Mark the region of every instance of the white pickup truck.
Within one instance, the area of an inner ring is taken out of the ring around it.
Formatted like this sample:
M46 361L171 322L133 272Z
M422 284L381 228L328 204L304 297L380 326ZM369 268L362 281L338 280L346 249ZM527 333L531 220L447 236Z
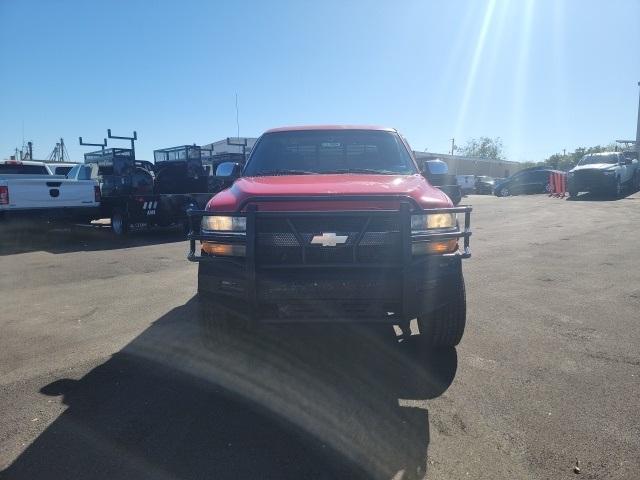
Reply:
M47 221L88 221L97 218L100 205L100 190L96 180L91 180L89 176L84 177L80 165L66 176L60 175L52 175L48 166L41 162L8 160L0 162L0 225L11 220L25 220L33 218L43 219Z

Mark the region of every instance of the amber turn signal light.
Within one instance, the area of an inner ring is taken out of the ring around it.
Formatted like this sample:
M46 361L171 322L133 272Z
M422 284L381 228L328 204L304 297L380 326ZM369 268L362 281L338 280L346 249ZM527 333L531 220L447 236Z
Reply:
M210 255L219 256L229 256L244 257L246 254L246 249L245 245L235 244L224 244L209 242L203 242L201 247L203 252Z
M423 242L417 242L412 244L412 255L440 254L454 253L458 248L458 240L454 238L455 239L450 239L441 241Z

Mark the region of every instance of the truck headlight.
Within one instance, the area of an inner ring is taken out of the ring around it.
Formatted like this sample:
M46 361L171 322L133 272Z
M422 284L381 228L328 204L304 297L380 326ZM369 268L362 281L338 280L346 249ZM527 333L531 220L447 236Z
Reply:
M220 216L203 216L201 222L201 231L220 232L246 232L246 217Z
M427 214L413 215L411 218L411 227L412 231L422 231L436 229L455 228L457 225L456 215L448 213L440 213L436 214Z

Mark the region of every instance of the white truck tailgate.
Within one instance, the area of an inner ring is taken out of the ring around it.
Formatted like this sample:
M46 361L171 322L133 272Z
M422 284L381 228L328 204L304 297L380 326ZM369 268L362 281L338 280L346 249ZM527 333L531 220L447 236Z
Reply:
M86 181L79 182L70 180L63 177L58 178L53 176L46 178L14 178L9 181L9 209L27 209L95 206L94 183Z

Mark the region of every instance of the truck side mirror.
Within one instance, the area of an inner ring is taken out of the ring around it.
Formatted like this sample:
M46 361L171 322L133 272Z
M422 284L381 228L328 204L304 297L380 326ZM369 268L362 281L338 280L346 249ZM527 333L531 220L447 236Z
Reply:
M444 162L440 160L426 160L423 164L423 172L427 175L431 174L432 175L440 175L448 173L448 165Z
M216 176L219 177L236 178L240 176L241 170L241 164L234 162L223 162L218 165L216 169Z

